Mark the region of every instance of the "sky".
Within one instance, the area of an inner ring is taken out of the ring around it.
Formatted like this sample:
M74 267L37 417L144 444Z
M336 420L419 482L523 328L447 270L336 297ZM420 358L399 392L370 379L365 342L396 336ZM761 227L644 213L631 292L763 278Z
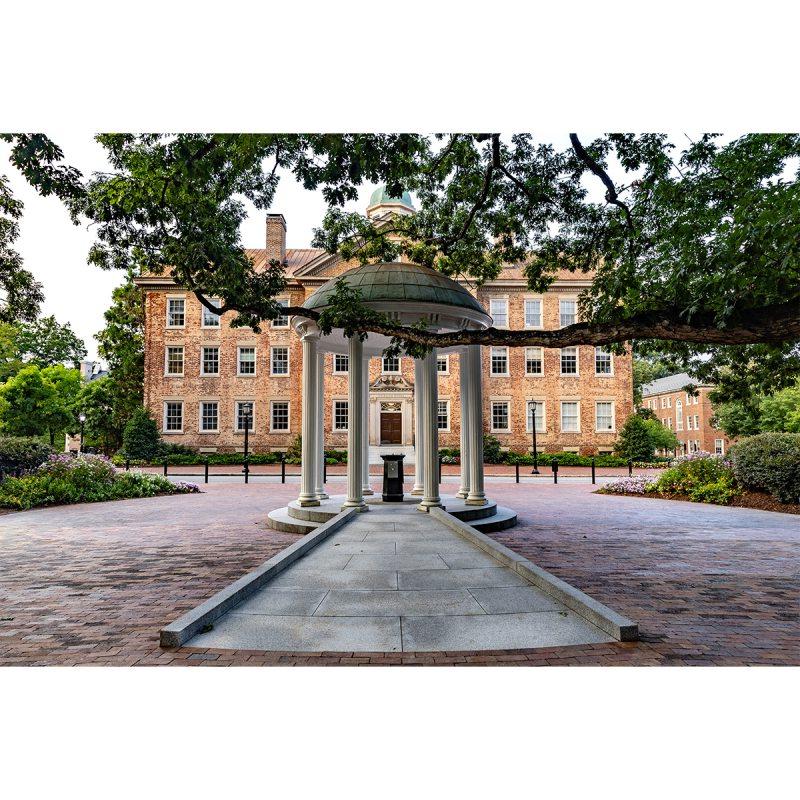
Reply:
M10 145L0 141L0 173L8 176L14 196L25 203L15 248L22 255L24 266L43 284L45 299L41 309L42 316L52 314L62 323L69 322L76 334L84 340L90 360L98 360L96 334L104 325L103 314L110 304L112 290L125 278L122 272L108 272L87 264L87 254L94 240L94 233L90 227L73 225L62 202L54 197L42 198L9 163ZM287 247L309 247L314 227L319 226L326 211L326 205L320 192L308 192L287 174L281 180L270 213L283 213L287 223ZM65 162L78 168L85 175L110 169L102 147L95 142L91 132L84 133L49 131L48 135L63 149ZM265 246L265 214L250 205L248 217L242 227L242 246L256 248ZM374 185L361 187L358 201L348 205L349 210L365 210Z

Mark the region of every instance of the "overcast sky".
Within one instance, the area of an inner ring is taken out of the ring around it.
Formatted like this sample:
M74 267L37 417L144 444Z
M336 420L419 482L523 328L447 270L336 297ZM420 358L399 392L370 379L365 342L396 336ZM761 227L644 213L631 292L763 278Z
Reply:
M94 238L93 230L84 225L77 227L72 224L61 201L54 197L42 198L9 163L10 146L0 141L0 173L8 176L14 195L25 203L16 248L23 258L24 265L44 285L43 315L54 314L60 322L68 322L85 343L91 360L98 359L95 335L104 326L103 313L109 305L113 288L122 282L122 273L105 271L87 264L87 255ZM271 211L283 213L287 222L287 246L310 247L313 228L319 226L327 208L320 192L307 191L289 176L282 177ZM83 134L48 131L48 135L63 149L66 163L77 167L85 175L109 169L102 147L95 142L92 133ZM250 213L242 228L242 244L246 247L265 247L265 215L251 206ZM361 188L358 202L352 204L352 209L365 210L373 185Z

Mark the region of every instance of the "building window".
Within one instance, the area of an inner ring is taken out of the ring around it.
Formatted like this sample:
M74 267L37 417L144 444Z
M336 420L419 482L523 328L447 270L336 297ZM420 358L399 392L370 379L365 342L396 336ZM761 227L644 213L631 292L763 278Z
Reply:
M686 426L689 431L693 429L692 421L692 417L691 415L687 415L686 422Z
M542 328L542 303L541 299L526 299L524 302L524 324L525 328Z
M715 439L715 454L720 455L724 454L724 439Z
M237 351L237 375L255 375L256 365L256 355L254 347L239 347Z
M578 351L577 347L568 347L561 350L560 362L561 364L561 375L578 375Z
M171 401L164 404L164 432L182 432L183 428L183 401Z
M671 430L673 429L673 421L671 417L666 419L666 424L670 431Z
M449 374L449 355L441 355L437 357L437 373Z
M545 432L545 416L544 403L539 401L528 401L527 404L526 431L532 433L532 420L535 409L536 427L537 432Z
M201 372L202 375L219 375L219 347L215 346L202 348Z
M179 327L184 327L185 323L185 298L167 298L167 326L172 328Z
M560 325L562 328L573 324L576 322L576 300L572 299L559 299L559 305Z
M202 327L211 328L216 328L220 326L220 317L218 313L214 313L205 306L202 306L202 319L201 323ZM216 298L205 298L210 302L218 309L220 306L220 300Z
M613 375L613 367L612 354L608 349L601 347L595 347L595 371L597 375Z
M491 404L491 427L493 432L509 432L509 402L505 401L493 401Z
M676 429L679 431L683 431L683 405L681 400L676 400Z
M699 415L694 415L694 426L695 430L699 430Z
M663 397L661 399L661 407L662 409L666 408L666 399L667 398Z
M272 322L272 328L289 328L289 317L285 315L281 315L274 318ZM288 306L289 302L288 298L280 298L276 300L277 305L284 307Z
M615 420L614 405L613 401L596 402L596 432L604 432L613 431L615 427Z
M526 375L543 375L543 361L542 348L538 347L525 349L525 355Z
M448 431L450 427L450 405L448 400L439 400L437 408L437 426L438 430Z
M491 375L508 375L508 347L492 347L490 355L491 361Z
M334 373L347 373L349 369L349 356L344 354L334 354L334 362L333 369Z
M333 429L336 431L348 431L348 426L349 402L346 400L334 401L333 410Z
M490 299L490 314L493 326L497 328L508 328L508 299Z
M273 401L271 404L271 431L289 431L289 403L281 401Z
M166 349L166 374L172 376L182 376L184 371L184 346L168 346Z
M382 371L384 374L389 373L400 373L400 357L394 356L392 357L382 357Z
M667 397L667 408L672 408L672 399L671 397Z
M273 347L271 350L271 375L289 375L289 347Z
M573 401L568 402L561 402L561 428L562 432L580 432L579 417L579 402Z
M219 427L218 402L214 401L200 402L200 430L206 432L217 432Z
M252 432L254 429L254 403L251 401L236 401L236 432L243 432L246 426Z

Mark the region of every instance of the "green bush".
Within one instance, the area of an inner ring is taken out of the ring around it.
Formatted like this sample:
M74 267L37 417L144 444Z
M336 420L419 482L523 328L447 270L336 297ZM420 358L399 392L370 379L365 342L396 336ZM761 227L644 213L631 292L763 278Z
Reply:
M790 433L762 433L745 439L734 446L729 454L732 460L734 475L741 486L748 489L768 492L782 503L800 503L800 434Z
M674 466L664 471L656 482L656 490L664 494L686 495L693 500L703 502L718 502L725 505L739 492L734 486L734 476L728 460L707 454L694 454L676 462Z
M736 488L732 475L726 475L713 482L698 486L693 489L689 492L689 496L692 501L726 505L730 503L733 498L741 494L740 490Z
M156 422L145 408L139 408L134 413L126 425L123 434L123 443L122 452L127 458L151 461L158 457L162 451L163 446Z
M18 478L9 478L0 485L0 507L27 509L41 506L153 496L159 494L189 493L200 491L196 485L185 483L174 483L161 476L132 472L117 471L109 460L101 456L82 455L76 458L66 455L53 456L31 474Z
M24 471L35 469L55 453L54 449L50 446L33 437L22 437L2 436L0 440L0 476L5 474L18 475Z
M504 458L504 454L501 449L501 443L497 438L486 433L483 438L483 446L484 462L490 464L496 464L503 463Z
M653 421L644 420L639 414L632 414L626 421L615 444L615 453L622 458L636 461L647 462L653 459L655 452L655 447L648 423Z

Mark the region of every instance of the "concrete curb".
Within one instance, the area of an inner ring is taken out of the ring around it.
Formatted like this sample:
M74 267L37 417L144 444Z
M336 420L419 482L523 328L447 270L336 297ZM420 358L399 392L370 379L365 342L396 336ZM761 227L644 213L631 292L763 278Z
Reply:
M502 564L516 572L530 582L599 628L620 641L638 641L638 625L574 587L484 534L439 508L432 508L429 513Z
M179 647L199 632L205 626L216 620L236 606L321 542L335 532L356 513L356 509L346 509L340 513L250 572L217 593L201 604L160 630L160 647Z

